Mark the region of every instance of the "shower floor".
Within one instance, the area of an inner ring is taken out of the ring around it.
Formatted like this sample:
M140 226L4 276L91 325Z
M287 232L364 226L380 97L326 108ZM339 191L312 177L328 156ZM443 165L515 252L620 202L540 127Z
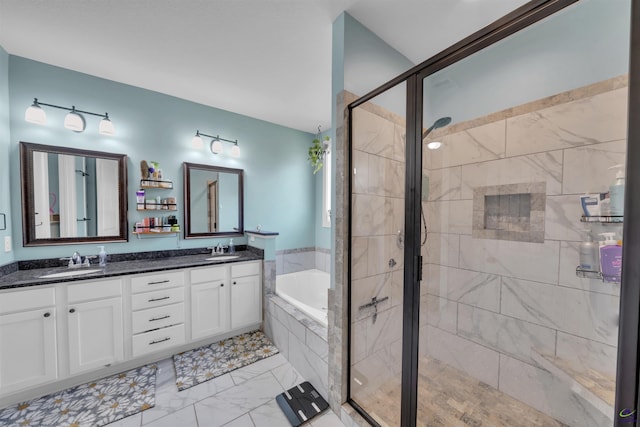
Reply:
M418 404L417 425L433 427L438 426L446 427L461 426L534 426L566 426L566 425L478 380L440 361L425 357L420 360L418 389ZM355 400L375 419L383 426L392 426L398 423L400 411L398 394L400 390L399 383L388 383L369 396L365 401Z

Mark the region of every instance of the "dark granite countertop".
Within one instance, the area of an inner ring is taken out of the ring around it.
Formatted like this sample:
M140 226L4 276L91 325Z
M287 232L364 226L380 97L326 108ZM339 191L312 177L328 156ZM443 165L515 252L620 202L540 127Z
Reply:
M45 285L54 283L101 279L111 277L134 274L154 272L186 268L257 260L261 260L262 256L251 251L237 251L238 258L231 260L206 260L213 256L208 254L184 255L125 261L110 262L103 269L96 264L89 267L80 267L76 270L100 269L100 271L77 276L49 278L40 278L43 276L56 273L60 273L73 270L67 267L38 268L18 270L0 277L0 290L12 288Z

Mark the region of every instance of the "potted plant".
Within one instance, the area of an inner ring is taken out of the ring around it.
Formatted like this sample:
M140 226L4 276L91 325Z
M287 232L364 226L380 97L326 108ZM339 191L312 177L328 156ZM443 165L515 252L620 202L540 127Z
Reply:
M308 159L314 169L313 172L315 175L323 166L323 158L327 153L327 149L324 147L329 143L330 139L328 135L321 137L319 127L317 137L313 139L312 143L308 150Z

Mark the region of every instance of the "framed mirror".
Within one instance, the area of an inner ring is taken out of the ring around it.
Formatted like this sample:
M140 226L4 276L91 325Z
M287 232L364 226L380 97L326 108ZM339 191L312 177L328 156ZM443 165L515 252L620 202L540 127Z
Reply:
M243 225L243 170L207 165L188 163L184 162L184 209L185 239L194 238L229 236L242 236L244 232Z
M126 155L20 142L22 206L23 246L55 245L77 243L127 241L127 184Z

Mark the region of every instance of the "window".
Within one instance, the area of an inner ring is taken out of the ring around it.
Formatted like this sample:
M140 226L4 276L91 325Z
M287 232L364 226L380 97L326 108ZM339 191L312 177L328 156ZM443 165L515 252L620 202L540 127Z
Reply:
M325 146L326 148L326 153L324 158L323 173L323 184L322 207L322 227L331 227L331 182L332 172L331 149L331 141L327 141Z

